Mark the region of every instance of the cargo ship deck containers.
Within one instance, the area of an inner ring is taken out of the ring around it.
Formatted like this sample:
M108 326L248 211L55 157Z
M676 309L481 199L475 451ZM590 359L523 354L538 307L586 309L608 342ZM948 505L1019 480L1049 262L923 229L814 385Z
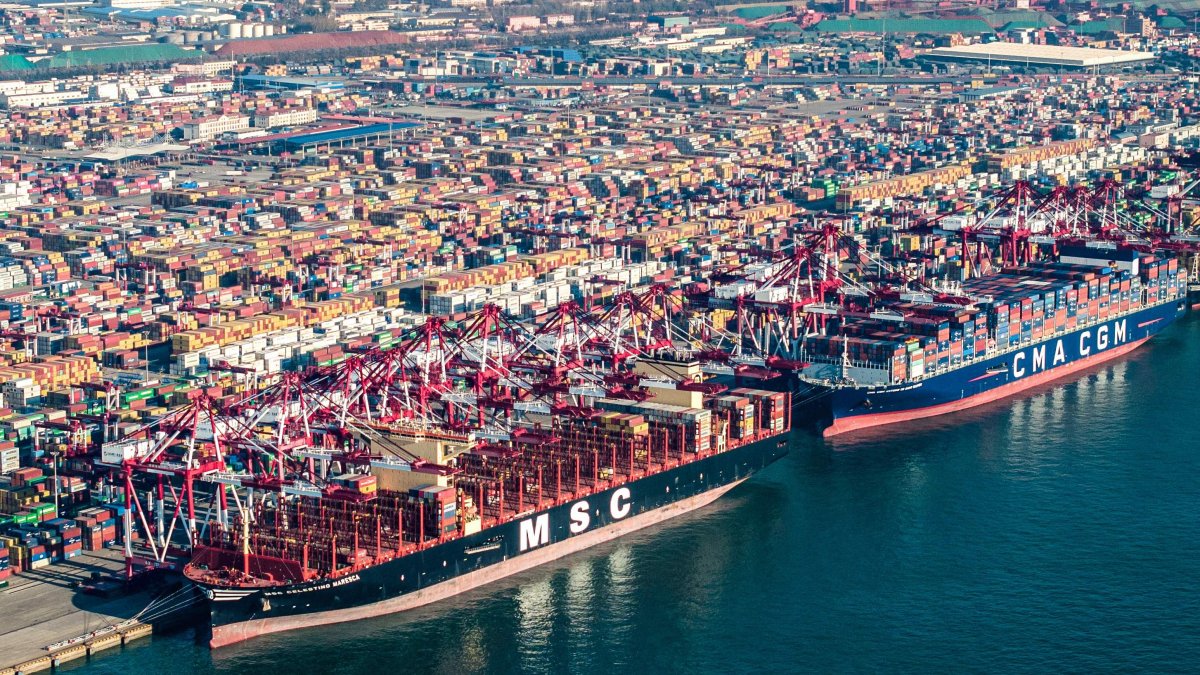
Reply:
M828 335L806 339L804 359L811 364L801 372L802 379L833 392L829 399L833 421L825 435L939 414L982 404L1127 352L1174 320L1184 296L1185 276L1175 259L1119 251L1063 248L1061 262L1033 262L964 283L964 292L972 300L953 305L884 300L870 311L847 315Z
M371 461L370 474L354 468L333 476L322 496L267 497L254 502L254 523L236 516L231 523L210 522L186 573L208 597L214 648L269 633L401 611L450 596L707 504L786 452L782 436L790 426L790 404L786 393L744 389L705 402L700 393L671 390L672 399L699 406L604 398L593 408L562 408L541 427L517 429L508 439L484 442L467 433L391 425L374 429L403 444L417 437L448 452L447 465L422 468L400 462Z

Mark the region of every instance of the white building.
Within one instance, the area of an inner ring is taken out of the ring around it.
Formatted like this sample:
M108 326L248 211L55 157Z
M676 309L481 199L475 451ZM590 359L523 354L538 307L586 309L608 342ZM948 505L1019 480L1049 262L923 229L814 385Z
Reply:
M0 82L0 93L5 94L12 94L29 93L32 91L48 91L54 89L50 82L40 82L28 83L22 80L6 80Z
M224 79L204 79L182 78L168 85L169 91L176 94L197 94L226 91L232 91L233 87L233 81Z
M27 93L16 93L10 94L0 93L0 106L6 109L27 108L35 108L60 105L72 102L88 100L88 95L80 90L65 90L63 91L38 91Z
M317 118L317 111L313 108L294 108L282 110L274 110L259 114L255 114L252 121L255 128L270 128L292 126L314 122Z
M236 64L234 60L228 60L224 61L211 61L202 63L176 64L172 67L173 71L180 74L211 77L226 72L232 72Z
M240 131L250 127L250 117L242 115L218 115L201 118L182 124L180 128L184 140L197 141L210 140L224 133Z
M104 0L103 5L109 7L116 9L157 9L171 4L170 0Z

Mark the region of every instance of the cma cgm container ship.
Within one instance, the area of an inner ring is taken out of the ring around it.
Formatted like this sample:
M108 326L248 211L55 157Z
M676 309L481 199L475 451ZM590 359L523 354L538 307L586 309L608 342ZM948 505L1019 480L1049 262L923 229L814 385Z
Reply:
M1129 353L1171 323L1184 309L1186 279L1175 259L1143 255L1133 251L1082 248L1064 249L1058 262L1034 262L964 283L963 303L886 302L869 313L844 317L836 335L810 338L806 343L801 381L827 391L829 425L824 432L826 436L957 411L994 401Z
M206 597L211 624L210 646L220 647L265 634L392 613L434 602L705 506L786 453L791 407L787 393L740 389L718 396L675 390L667 404L659 394L651 401L600 399L593 408L558 411L551 427L517 433L502 441L484 442L455 432L382 427L375 429L399 445L418 441L442 456L447 467L437 484L402 488L406 481L430 479L411 470L394 470L385 462L371 462L370 471L333 476L338 492L267 500L255 507L255 516L220 528L197 549L184 571Z

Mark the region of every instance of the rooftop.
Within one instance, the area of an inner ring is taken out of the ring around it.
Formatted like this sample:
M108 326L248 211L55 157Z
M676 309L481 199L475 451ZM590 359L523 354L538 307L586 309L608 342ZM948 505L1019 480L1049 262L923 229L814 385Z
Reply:
M85 155L86 159L110 162L118 162L133 158L150 156L161 153L174 153L189 151L189 146L165 143L152 144L129 147L111 147Z
M996 42L998 43L966 45L933 49L927 55L931 57L958 60L984 60L1023 63L1029 65L1056 65L1068 67L1088 67L1149 61L1155 58L1154 54L1147 52L1089 48Z
M405 44L412 38L405 33L386 30L287 35L263 38L236 40L231 41L218 48L215 53L223 57L286 53L290 52L330 50Z
M239 76L239 80L245 85L266 88L285 88L289 89L312 88L341 88L345 85L344 80L333 78L299 77L282 77L253 74Z
M0 55L0 71L6 71L29 70L35 68L35 65L23 56L11 54Z
M496 118L510 116L506 112L494 110L470 108L451 106L425 105L407 105L396 107L392 109L397 114L411 117L436 119L445 120L460 119L470 122L476 122L489 121Z
M57 54L47 59L35 62L35 68L65 68L82 66L105 65L124 63L175 62L190 59L198 59L203 57L205 53L169 44L143 44L137 45L68 51Z
M285 139L284 144L290 148L299 148L330 143L352 142L364 138L387 136L394 132L422 126L415 122L395 122L388 124L372 124L325 131L295 136Z
M940 34L956 33L967 34L986 34L995 32L986 21L979 19L855 19L826 19L816 25L815 29L822 32L841 33L887 33Z

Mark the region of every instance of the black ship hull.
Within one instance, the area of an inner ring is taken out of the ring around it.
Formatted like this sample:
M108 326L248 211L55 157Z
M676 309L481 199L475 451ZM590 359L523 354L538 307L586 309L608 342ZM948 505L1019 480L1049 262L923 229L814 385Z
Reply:
M786 436L775 436L538 511L486 529L335 578L266 588L231 588L199 584L206 597L211 621L210 647L219 647L272 633L399 612L440 600L618 537L706 505L787 452Z

